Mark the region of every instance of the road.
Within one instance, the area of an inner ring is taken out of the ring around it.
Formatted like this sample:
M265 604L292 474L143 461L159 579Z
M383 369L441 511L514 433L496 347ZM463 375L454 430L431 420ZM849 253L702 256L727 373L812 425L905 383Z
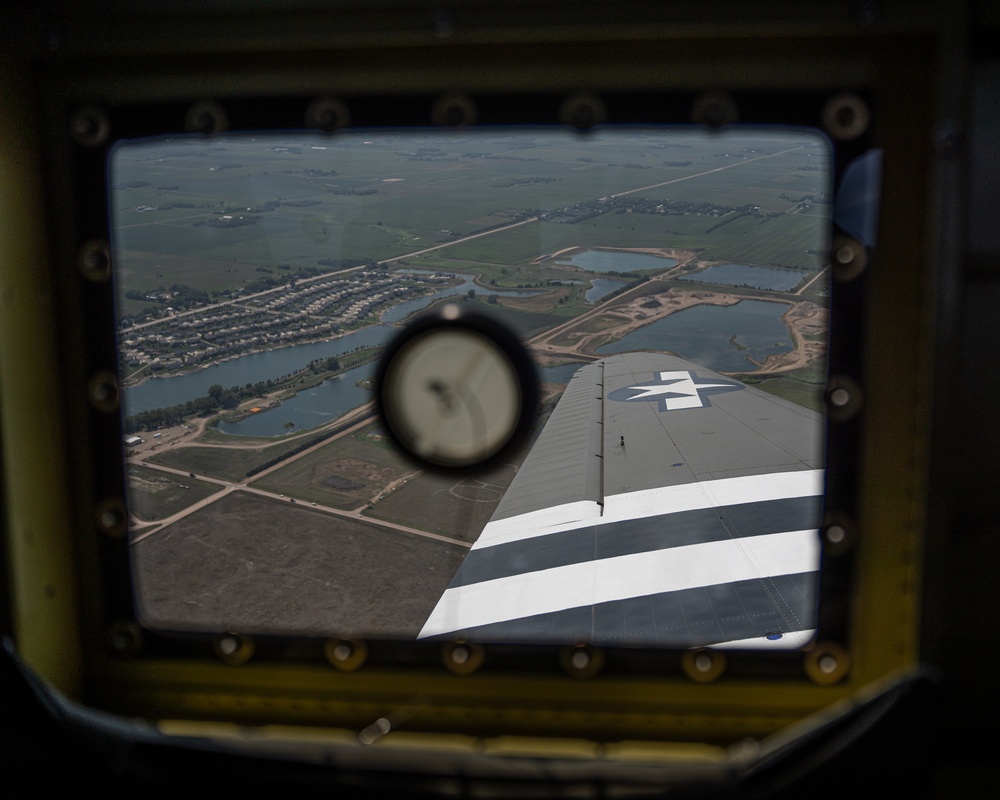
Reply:
M129 458L130 463L141 464L145 467L196 479L221 486L221 491L166 518L139 525L139 520L133 520L133 529L139 534L132 539L133 544L156 533L229 494L239 491L249 492L284 502L294 502L282 495L253 487L249 484L308 455L335 440L354 432L370 422L372 403L351 411L346 421L344 416L323 427L299 435L317 435L328 429L349 422L352 415L360 416L359 421L337 434L242 481L231 482L150 463L138 458ZM564 355L571 354L567 348L551 345L552 339L568 329L603 313L610 303L619 304L631 294L627 292L536 336L528 343L538 351ZM442 541L464 547L471 547L470 543L433 533L369 517L362 517L361 508L350 511L300 502L304 507L324 513L358 520L413 535ZM457 245L472 240L497 234L537 221L540 217L534 216L504 226L381 260L378 264L388 264ZM678 183L802 149L795 147L657 183L638 187L610 195L618 197ZM250 295L177 313L172 318L182 317L221 307L237 304L285 290L286 287L278 287ZM296 285L306 284L357 271L364 267L353 267L299 280ZM162 319L136 325L131 329L139 329L161 323ZM821 276L817 276L800 289L798 295ZM141 531L146 526L156 526L148 532ZM237 448L241 445L219 445Z
M131 544L135 544L234 492L244 491L289 504L295 503L307 509L360 521L412 535L444 542L466 548L471 547L471 543L388 521L361 515L365 506L349 511L287 498L282 494L257 488L249 485L274 471L285 467L323 447L370 424L374 403L368 403L350 413L359 420L338 433L255 474L240 481L228 481L184 470L142 461L138 459L129 459L129 463L140 464L144 467L187 478L192 478L221 487L221 491L201 500L166 518L141 522L133 518L133 530L137 534L131 540ZM342 418L326 427L345 424ZM318 431L312 430L309 434L316 435ZM154 528L147 531L142 530L147 527Z

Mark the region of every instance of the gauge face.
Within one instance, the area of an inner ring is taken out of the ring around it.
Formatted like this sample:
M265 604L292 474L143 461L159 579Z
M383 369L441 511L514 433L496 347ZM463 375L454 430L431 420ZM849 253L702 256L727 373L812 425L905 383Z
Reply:
M479 315L460 314L456 305L448 305L441 315L423 318L404 330L388 349L380 369L378 392L383 421L394 439L411 456L431 467L464 469L493 463L518 445L530 429L537 400L537 388L530 359L517 339L493 320Z

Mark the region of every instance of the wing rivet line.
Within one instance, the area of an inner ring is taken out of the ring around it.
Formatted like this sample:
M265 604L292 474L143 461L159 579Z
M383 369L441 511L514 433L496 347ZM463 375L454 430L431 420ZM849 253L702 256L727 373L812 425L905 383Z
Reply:
M715 681L724 673L726 666L726 658L724 652L700 648L683 652L681 662L682 668L687 677L696 683L709 683Z

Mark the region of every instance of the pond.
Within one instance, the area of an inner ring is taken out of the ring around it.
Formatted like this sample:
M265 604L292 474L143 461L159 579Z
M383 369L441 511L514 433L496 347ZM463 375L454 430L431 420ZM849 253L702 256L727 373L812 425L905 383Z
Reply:
M558 263L571 265L592 272L628 272L644 270L664 270L674 266L678 263L675 259L655 256L649 254L615 250L587 250L569 257L559 257Z
M748 358L763 362L768 355L786 352L793 348L787 327L780 317L789 309L787 304L757 300L745 300L731 306L698 305L688 308L657 320L630 333L618 341L598 348L597 353L606 354L643 350L672 352L709 369L733 372L754 370L755 366Z
M774 291L786 291L795 287L808 273L802 271L732 263L711 266L704 270L678 278L678 280L692 281L731 286L743 286Z

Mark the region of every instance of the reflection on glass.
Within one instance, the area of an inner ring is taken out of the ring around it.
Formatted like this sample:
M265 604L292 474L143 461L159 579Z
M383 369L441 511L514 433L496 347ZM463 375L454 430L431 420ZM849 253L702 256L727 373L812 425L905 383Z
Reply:
M133 564L140 615L149 626L178 629L556 642L590 641L614 645L795 647L807 641L814 623L818 561L814 534L821 492L820 390L825 378L830 190L828 147L820 135L802 131L752 130L709 136L682 130L614 129L584 137L554 129L441 132L342 132L330 137L285 133L120 142L110 165ZM370 387L379 353L407 317L455 301L497 316L529 344L539 367L544 403L533 445L499 469L458 479L422 473L392 450L372 413Z

